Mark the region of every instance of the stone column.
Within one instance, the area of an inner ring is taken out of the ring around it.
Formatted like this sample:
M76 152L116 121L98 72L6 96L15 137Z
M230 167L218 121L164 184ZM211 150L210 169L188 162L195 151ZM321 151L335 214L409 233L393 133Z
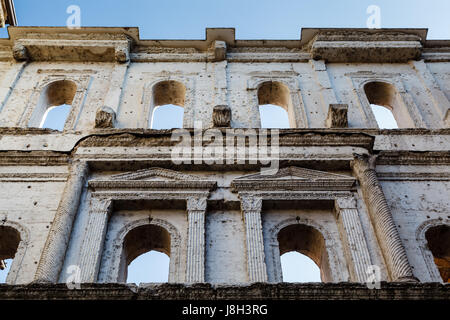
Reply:
M103 246L107 228L108 221L112 206L112 199L106 199L92 198L90 202L90 207L88 219L80 252L80 261L79 265L81 272L81 283L91 283L96 282L101 260L103 250Z
M354 159L351 164L354 173L360 183L364 199L365 199L373 226L390 274L393 281L417 281L413 273L407 257L405 249L401 240L390 210L381 187L378 180L375 169L376 156L370 155L360 155L356 154Z
M262 199L250 196L241 197L241 205L246 231L247 259L247 265L249 280L251 282L267 282L268 278L267 273L265 259L263 236L261 217Z
M72 165L70 175L67 181L46 242L39 262L35 276L35 281L40 282L49 282L56 283L58 279L64 260L73 225L74 219L78 210L80 199L88 172L88 164L82 160Z
M205 246L205 215L207 204L206 197L195 198L194 196L187 199L188 229L187 260L186 273L186 282L190 283L199 282L204 282L205 280L204 276Z
M352 262L350 265L353 280L357 281L361 283L365 283L368 275L366 273L368 267L372 264L367 244L357 208L355 199L352 196L347 198L337 198L335 204L338 222L341 229L344 240L347 246L346 252Z

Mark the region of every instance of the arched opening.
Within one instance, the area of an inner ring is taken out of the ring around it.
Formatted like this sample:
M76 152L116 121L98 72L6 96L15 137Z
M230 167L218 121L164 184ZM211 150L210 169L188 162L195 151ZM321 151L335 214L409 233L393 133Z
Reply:
M450 283L450 227L447 225L440 225L438 226L432 227L426 231L425 236L429 248L433 255L434 261L438 269L442 279L444 283Z
M11 227L7 226L0 226L0 283L6 283L8 273L9 273L13 260L15 256L21 240L20 233L15 229Z
M365 93L375 117L379 128L386 129L403 128L414 127L414 124L402 101L402 99L396 88L392 84L376 81L365 84L364 89Z
M58 130L63 130L73 102L76 93L77 87L73 81L67 80L60 80L48 84L41 93L38 103L30 121L30 126L38 126L42 128L48 128Z
M325 245L325 241L321 233L314 228L303 224L290 225L282 229L278 234L278 239L281 263L283 274L283 281L292 282L315 282L320 281L327 282L332 281L327 252Z
M258 89L258 101L261 123L261 128L296 128L294 110L289 88L282 83L269 81L270 82L264 82Z
M153 94L152 111L150 125L151 129L160 129L183 128L183 120L185 100L186 90L185 86L179 82L171 80L157 83L153 88Z
M135 283L146 282L167 282L169 273L170 247L171 241L169 232L164 228L150 224L137 227L130 231L126 236L124 240L121 262L121 275L118 280L121 282L131 282Z

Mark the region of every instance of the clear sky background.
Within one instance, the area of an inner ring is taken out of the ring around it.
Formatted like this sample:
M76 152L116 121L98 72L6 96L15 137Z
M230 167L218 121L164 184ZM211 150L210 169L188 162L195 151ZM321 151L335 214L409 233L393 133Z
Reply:
M236 39L299 39L301 27L346 27L365 28L368 15L366 11L369 5L378 5L381 10L381 28L429 28L428 39L450 39L450 0L338 0L151 0L14 0L19 26L65 26L69 14L65 11L69 5L78 5L81 9L81 26L118 26L139 27L141 39L204 39L206 27L236 27ZM163 254L151 253L141 257L132 262L129 269L129 282L167 281L168 257ZM298 260L298 255L287 254L282 257L284 281L319 281L318 270L309 259ZM0 37L9 37L4 27L0 32ZM0 273L0 282L5 279L6 271Z
M66 8L73 4L81 6L81 26L134 26L140 28L141 38L158 39L204 39L206 27L235 27L237 39L299 39L301 27L366 27L367 14L366 10L369 5L378 5L381 9L381 27L429 28L429 39L450 39L450 0L444 0L329 0L38 0L15 0L18 21L21 26L64 26L67 18ZM5 29L0 36L6 37Z

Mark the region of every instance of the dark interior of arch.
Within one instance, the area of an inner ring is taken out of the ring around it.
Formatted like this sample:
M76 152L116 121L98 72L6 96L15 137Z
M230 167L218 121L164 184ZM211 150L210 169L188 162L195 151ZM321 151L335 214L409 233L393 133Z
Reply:
M7 226L0 226L0 268L2 271L5 267L4 260L10 259L14 258L21 240L20 233L15 229L11 227Z
M171 241L169 232L165 229L159 226L150 224L137 227L131 230L126 236L124 240L124 252L126 261L126 265L129 265L134 259L143 254L152 250L158 251L164 253L170 257L170 247Z
M365 92L369 103L386 107L391 110L394 108L396 89L390 84L383 82L368 82L364 87Z
M77 88L76 84L72 81L68 80L59 80L61 81L56 81L48 85L46 92L47 97L48 101L47 106L49 107L54 106L65 105L63 104L71 105L75 96Z
M441 225L439 226L433 227L427 230L426 234L425 234L429 249L430 249L433 255L436 266L437 266L443 281L447 283L450 282L450 227L447 225Z
M270 104L279 106L287 110L289 105L289 101L290 95L288 87L280 82L269 81L264 83L259 87L258 92L258 104L263 105Z
M305 255L312 259L320 269L322 281L326 282L331 281L331 273L329 267L327 251L325 245L325 241L323 235L316 229L310 226L302 224L293 224L282 229L278 234L278 238L280 255L288 252L295 251Z
M185 86L181 83L177 81L171 80L163 81L156 84L153 88L153 94L154 106L159 106L171 104L176 105L183 107L185 103L185 98L186 90Z

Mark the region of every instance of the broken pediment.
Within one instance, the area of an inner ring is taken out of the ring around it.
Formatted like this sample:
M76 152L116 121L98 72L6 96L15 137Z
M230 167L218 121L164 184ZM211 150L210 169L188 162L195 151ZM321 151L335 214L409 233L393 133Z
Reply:
M233 180L232 185L233 189L237 191L262 190L348 190L352 189L355 183L355 179L353 177L321 171L298 167L291 166L286 168L280 169L272 174L267 174L267 172L242 176Z
M104 180L104 178L90 181L89 186L93 188L173 188L171 189L180 188L206 189L210 190L216 187L216 181L203 179L202 177L162 168L149 168L140 170L113 175Z

